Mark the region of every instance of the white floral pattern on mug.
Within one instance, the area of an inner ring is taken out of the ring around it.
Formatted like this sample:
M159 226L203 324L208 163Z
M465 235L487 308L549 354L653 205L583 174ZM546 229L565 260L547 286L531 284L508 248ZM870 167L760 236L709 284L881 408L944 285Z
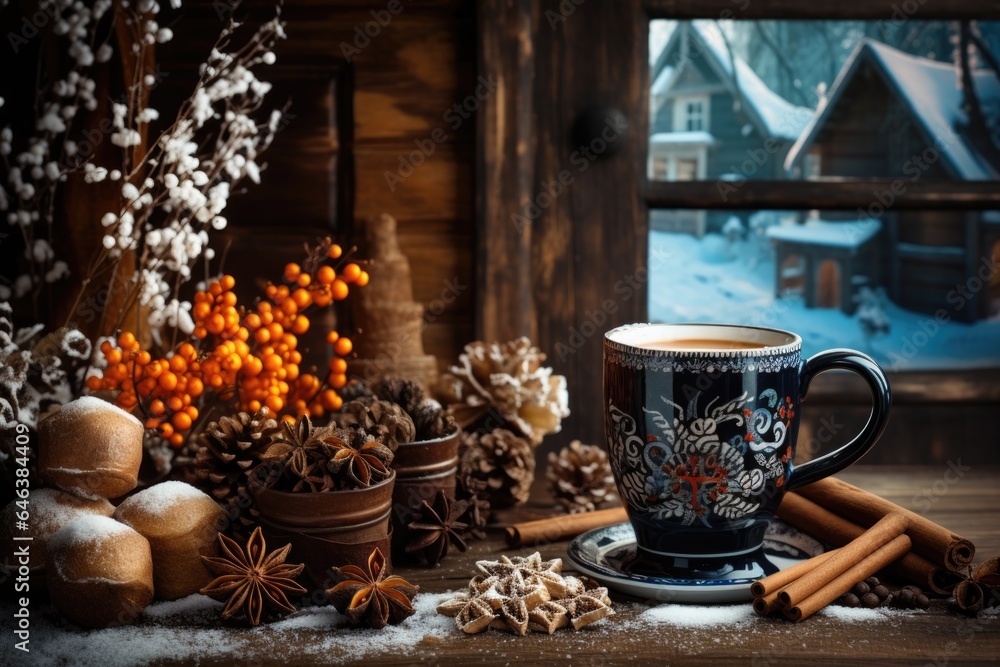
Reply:
M655 518L679 521L683 525L701 524L712 528L714 518L729 521L754 513L762 504L768 480L774 479L777 488L783 485L792 448L785 442L789 424L796 413L791 397L780 398L774 389L766 389L757 399L763 405L754 409L748 407L748 393L716 407L714 398L698 411L700 393L693 396L685 408L661 396L668 409L666 416L661 410L642 408L650 423L659 433L650 432L645 439L638 434L635 419L609 402L610 431L609 436L610 459L620 481L619 488L625 500L632 508ZM720 437L720 426L730 424L731 435L727 441ZM753 454L748 466L746 457Z

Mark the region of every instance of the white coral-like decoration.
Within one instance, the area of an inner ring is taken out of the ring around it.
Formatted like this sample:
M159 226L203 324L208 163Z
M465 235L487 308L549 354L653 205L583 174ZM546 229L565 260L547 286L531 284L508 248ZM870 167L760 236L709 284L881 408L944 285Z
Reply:
M13 322L13 310L7 302L0 302L0 468L15 452L15 445L25 442L15 437L35 430L38 422L53 410L79 396L92 348L90 341L78 330L63 327L42 337L43 324L15 329Z
M554 374L552 368L542 365L547 357L525 337L505 343L487 343L479 341L466 345L457 365L452 366L449 373L444 373L435 385L435 393L461 426L465 427L487 416L491 409L520 431L537 447L545 435L560 431L562 419L569 416L567 382L564 376Z

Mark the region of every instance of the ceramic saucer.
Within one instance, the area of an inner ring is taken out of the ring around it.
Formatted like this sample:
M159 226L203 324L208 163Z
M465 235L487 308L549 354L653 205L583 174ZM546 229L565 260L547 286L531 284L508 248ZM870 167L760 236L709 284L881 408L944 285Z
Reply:
M721 577L708 580L679 579L648 573L626 572L624 565L635 560L637 547L633 530L629 522L592 530L576 538L569 546L567 552L568 559L577 570L610 588L632 596L666 602L711 604L743 602L751 599L750 586L756 578L741 576L736 572L732 578ZM771 524L765 536L764 553L770 563L780 570L823 552L822 545L814 539L775 519Z

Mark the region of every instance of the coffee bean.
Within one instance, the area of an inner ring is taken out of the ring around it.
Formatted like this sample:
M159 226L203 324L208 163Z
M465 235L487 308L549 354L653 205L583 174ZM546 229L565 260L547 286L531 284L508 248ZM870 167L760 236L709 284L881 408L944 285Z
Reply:
M850 607L859 607L861 603L859 597L853 593L847 593L840 598L840 602L845 606Z
M871 590L867 583L863 582L859 582L855 584L850 592L859 597L863 596Z
M861 597L861 603L864 607L873 608L879 606L881 600L878 596L871 592L870 592Z

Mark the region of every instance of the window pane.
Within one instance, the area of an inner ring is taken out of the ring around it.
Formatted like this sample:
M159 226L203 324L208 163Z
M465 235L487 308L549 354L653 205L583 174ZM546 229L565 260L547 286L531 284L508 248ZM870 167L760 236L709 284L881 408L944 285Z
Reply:
M792 330L802 336L806 355L836 346L863 350L890 370L1000 366L1000 212L904 211L887 213L880 218L850 217L843 211L760 211L656 210L651 212L649 309L650 321L736 323Z
M681 181L687 181L694 180L697 176L697 166L698 164L696 159L684 159L682 158L677 160L677 173L676 180Z
M702 178L738 181L749 179L900 178L903 182L921 180L995 180L1000 178L1000 78L990 63L1000 59L1000 21L981 21L962 24L956 21L677 21L651 21L650 179L681 180L681 173L655 171L652 163L698 147L706 155ZM968 58L959 58L964 43Z

